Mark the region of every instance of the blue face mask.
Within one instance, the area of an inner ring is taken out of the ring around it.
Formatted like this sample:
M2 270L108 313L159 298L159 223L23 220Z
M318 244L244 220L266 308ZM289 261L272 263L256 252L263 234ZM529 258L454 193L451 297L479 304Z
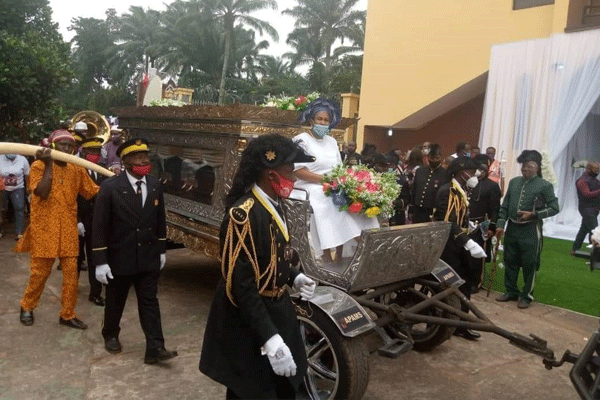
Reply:
M471 153L469 152L465 152L465 156L468 157L472 156L471 155Z
M329 126L323 125L313 125L312 130L314 134L317 138L321 139L328 135L330 133L330 129Z

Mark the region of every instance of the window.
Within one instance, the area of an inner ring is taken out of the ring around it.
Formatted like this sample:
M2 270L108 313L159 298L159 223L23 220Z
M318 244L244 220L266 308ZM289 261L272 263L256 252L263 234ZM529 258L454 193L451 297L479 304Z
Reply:
M519 10L523 9L536 7L550 5L555 3L555 1L553 0L513 0L513 10Z

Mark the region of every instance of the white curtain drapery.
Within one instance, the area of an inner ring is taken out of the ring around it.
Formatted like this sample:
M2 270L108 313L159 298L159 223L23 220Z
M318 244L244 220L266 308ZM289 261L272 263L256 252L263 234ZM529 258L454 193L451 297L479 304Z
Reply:
M545 235L573 239L580 222L574 182L581 174L583 170L574 170L571 165L574 159L600 160L598 121L591 109L597 108L600 95L600 29L583 32L553 35L549 38L497 45L492 48L490 67L480 139L480 148L497 147L497 155L505 161L506 182L521 173L516 159L523 149L536 149L544 154L554 174L543 177L554 182L562 212L545 225Z

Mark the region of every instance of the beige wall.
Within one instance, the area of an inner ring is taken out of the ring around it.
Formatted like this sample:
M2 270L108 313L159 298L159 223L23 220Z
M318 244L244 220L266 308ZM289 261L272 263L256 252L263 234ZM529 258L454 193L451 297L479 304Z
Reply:
M430 0L369 0L361 94L360 121L357 140L360 149L364 141L363 133L365 125L389 126L398 122L488 70L491 46L501 43L548 36L561 25L566 26L568 0L557 0L558 4L514 11L511 0L453 0L449 2L434 2ZM555 19L555 7L560 10Z

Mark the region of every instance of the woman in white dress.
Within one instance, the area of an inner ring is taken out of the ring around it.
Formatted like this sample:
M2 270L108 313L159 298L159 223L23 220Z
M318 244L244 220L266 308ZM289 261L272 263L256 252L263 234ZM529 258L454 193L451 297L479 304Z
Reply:
M344 244L360 236L362 230L366 229L379 228L378 218L369 218L363 215L349 213L345 211L339 211L330 198L326 197L323 191L322 184L324 175L330 172L337 165L342 163L337 141L329 135L330 130L337 126L341 120L339 109L327 99L317 99L310 103L302 114L299 121L310 123L311 129L295 137L294 141L303 146L307 153L313 155L316 159L314 163L300 164L295 164L295 174L298 179L294 187L306 190L309 194L310 203L313 210L310 232L313 246L318 253L323 250L324 262L332 262L334 251L336 259L341 259Z

